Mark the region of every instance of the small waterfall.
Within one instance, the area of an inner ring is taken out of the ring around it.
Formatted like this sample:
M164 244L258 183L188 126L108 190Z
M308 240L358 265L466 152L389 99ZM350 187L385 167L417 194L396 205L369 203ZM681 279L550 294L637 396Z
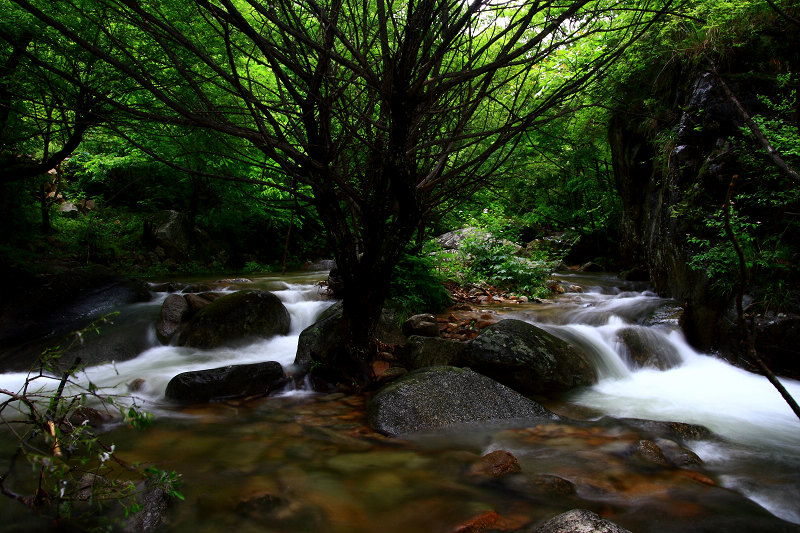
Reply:
M164 391L170 379L179 373L231 365L275 361L287 368L294 362L299 336L333 302L324 298L319 286L302 279L295 283L269 278L254 285L260 288L268 288L281 299L290 314L290 330L287 335L205 350L171 345L160 345L155 338L154 324L162 302L168 293L157 293L153 301L143 304L134 304L121 310L120 317L131 315L131 308L136 308L137 320L142 323L134 334L144 341L143 351L136 357L122 362L111 362L87 368L79 374L77 381L85 386L90 382L101 389L101 393L119 396L119 400L125 403L125 398L133 394L147 410L158 410L158 406L163 400ZM25 381L26 373L0 374L0 387L13 391L19 390ZM37 379L37 385L43 393L58 387L58 379ZM113 327L128 327L128 321L120 321ZM149 319L142 321L138 318L142 312L146 312Z

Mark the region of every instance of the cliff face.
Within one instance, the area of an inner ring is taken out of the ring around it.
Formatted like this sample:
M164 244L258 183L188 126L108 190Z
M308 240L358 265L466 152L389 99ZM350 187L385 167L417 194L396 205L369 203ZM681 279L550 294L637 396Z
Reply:
M712 231L705 222L723 205L733 176L738 176L737 193L764 190L757 166L770 164L759 152L762 148L750 139L740 114L707 63L690 65L673 62L669 67L654 71L651 79L641 79L641 85L630 89L628 106L616 113L610 124L609 133L615 176L623 204L621 253L625 265L647 267L658 293L678 299L686 305L682 325L689 341L700 349L735 353L737 346L734 330L733 291L718 289L726 280L715 279L701 268L689 268L690 259L702 249L687 239L688 235L720 240L719 228ZM800 41L794 34L760 36L749 45L732 51L719 71L749 114L767 114L771 112L759 95L776 99L787 89L779 87L778 75L795 72L800 68ZM787 224L774 209L763 214L776 232ZM788 366L800 368L800 359L795 342L792 354L780 356L795 361ZM750 215L761 218L756 207ZM794 340L800 340L795 326ZM762 232L771 231L766 223ZM761 162L753 165L753 158Z

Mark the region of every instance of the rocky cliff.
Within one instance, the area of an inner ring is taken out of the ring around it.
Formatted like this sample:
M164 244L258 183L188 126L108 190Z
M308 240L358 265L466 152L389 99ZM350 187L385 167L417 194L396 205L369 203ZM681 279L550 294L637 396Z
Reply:
M647 267L657 290L686 304L682 324L689 341L702 350L718 350L733 358L738 351L733 300L736 277L735 257L724 258L725 238L715 214L724 203L732 178L737 175L735 194L744 199L736 210L748 224L748 239L755 255L771 245L773 264L758 264L747 287L750 315L759 322L759 348L783 374L796 374L800 366L799 339L795 292L798 282L796 269L798 229L791 212L797 209L797 194L786 194L784 203L777 199L790 182L773 169L761 146L752 137L723 84L727 84L749 114L782 120L797 128L798 92L796 88L800 66L800 40L790 26L775 24L716 60L716 73L707 55L673 59L666 66L658 65L627 89L627 105L615 114L608 129L615 175L623 203L621 254L626 265ZM719 243L717 257L706 267L696 258ZM776 101L794 105L794 115L787 120L785 108L781 117ZM786 291L777 304L771 294ZM780 337L770 331L780 321ZM729 272L719 266L728 260Z

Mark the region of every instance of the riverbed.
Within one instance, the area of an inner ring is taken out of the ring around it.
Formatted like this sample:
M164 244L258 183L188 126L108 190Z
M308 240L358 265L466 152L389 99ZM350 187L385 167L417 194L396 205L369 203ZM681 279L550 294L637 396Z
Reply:
M555 276L568 292L546 302L487 306L484 310L534 323L590 352L601 377L597 385L543 403L575 422L531 425L475 425L393 440L368 429L364 414L365 396L314 393L296 385L265 399L183 407L166 402L163 395L168 379L183 371L276 360L290 373L299 334L332 302L319 284L325 273L300 273L281 277L268 275L251 278L252 283L231 283L225 291L257 287L275 292L291 314L292 326L288 335L210 350L161 345L154 336L155 319L167 292L156 292L151 302L125 306L115 320L121 325L133 322L145 324L138 333L149 347L134 359L87 368L85 378L110 393L128 396L156 416L153 426L142 432L118 425L109 427L103 436L125 460L149 462L182 475L185 501L172 505L164 531L258 531L405 532L410 531L453 532L479 517L492 517L495 530L516 532L572 508L588 508L633 531L800 531L800 422L763 377L751 374L689 347L678 330L675 303L612 276L564 274ZM670 438L633 424L619 422L620 417L704 425L712 433L680 442L702 461L690 467L662 466L641 458L637 450L643 440ZM473 466L481 455L499 449L513 452L523 472L495 480L475 475ZM666 369L635 365L620 338L620 331L632 329L650 350L670 360ZM0 500L0 518L10 531L48 531L50 526L31 517L15 502ZM11 390L25 375L0 374L0 386ZM795 397L800 397L800 382L782 380Z

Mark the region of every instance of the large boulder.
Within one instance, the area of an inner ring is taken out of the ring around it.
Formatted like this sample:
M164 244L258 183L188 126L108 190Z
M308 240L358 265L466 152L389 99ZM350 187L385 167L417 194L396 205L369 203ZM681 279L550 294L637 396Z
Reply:
M324 311L316 322L301 332L295 359L293 364L295 377L303 376L311 372L314 384L319 383L320 388L324 388L322 383L333 384L349 381L364 369L356 368L342 348L346 345L340 326L343 310L342 302L338 302ZM404 343L405 339L391 310L384 309L377 325L376 334L377 339L384 344L392 345Z
M239 291L219 298L202 309L192 318L181 333L179 339L179 345L203 348L212 348L247 337L261 337L266 338L276 335L284 335L288 333L290 325L290 316L280 299L270 292L253 290L255 291Z
M154 232L155 242L164 249L166 256L176 260L184 259L188 257L191 243L191 227L187 219L182 213L175 211L169 211L166 221L157 226Z
M491 234L484 229L472 227L468 227L452 231L441 235L436 238L436 242L445 250L456 250L460 248L463 240L466 238L474 238L487 239L491 237Z
M318 365L329 359L329 354L343 343L338 330L338 326L342 316L342 303L338 302L325 310L320 316L315 323L303 330L299 337L296 355L293 365L300 374L305 374L314 366Z
M284 385L286 381L284 372L280 364L276 362L261 363L242 365L235 365L206 370L192 371L179 374L171 379L167 386L165 393L166 398L181 403L201 403L230 398L266 394Z
M469 369L442 366L419 369L402 376L379 390L370 400L367 407L368 424L375 430L393 436L421 430L432 430L453 425L473 422L518 419L523 418L532 419L557 420L558 416L537 403L493 380Z
M637 326L632 326L621 329L617 334L624 350L635 368L646 367L652 367L664 370L680 365L682 361L678 350L672 345L667 342L665 338L649 328Z
M41 277L36 277L25 272L16 273L11 282L7 283L0 300L0 371L24 370L29 369L41 352L51 345L62 344L63 336L86 327L90 323L126 304L147 301L152 297L144 283L122 277L104 269L71 269Z
M507 319L490 326L468 344L463 355L463 364L526 395L538 395L564 392L575 387L592 385L597 379L596 371L587 357L570 344L531 324L516 319Z
M460 366L466 343L438 337L425 337L413 335L409 339L408 343L404 348L402 354L403 363L410 370L432 366Z
M530 531L533 533L630 533L629 531L609 521L602 518L595 513L587 510L579 509L573 509L557 516L538 526Z

